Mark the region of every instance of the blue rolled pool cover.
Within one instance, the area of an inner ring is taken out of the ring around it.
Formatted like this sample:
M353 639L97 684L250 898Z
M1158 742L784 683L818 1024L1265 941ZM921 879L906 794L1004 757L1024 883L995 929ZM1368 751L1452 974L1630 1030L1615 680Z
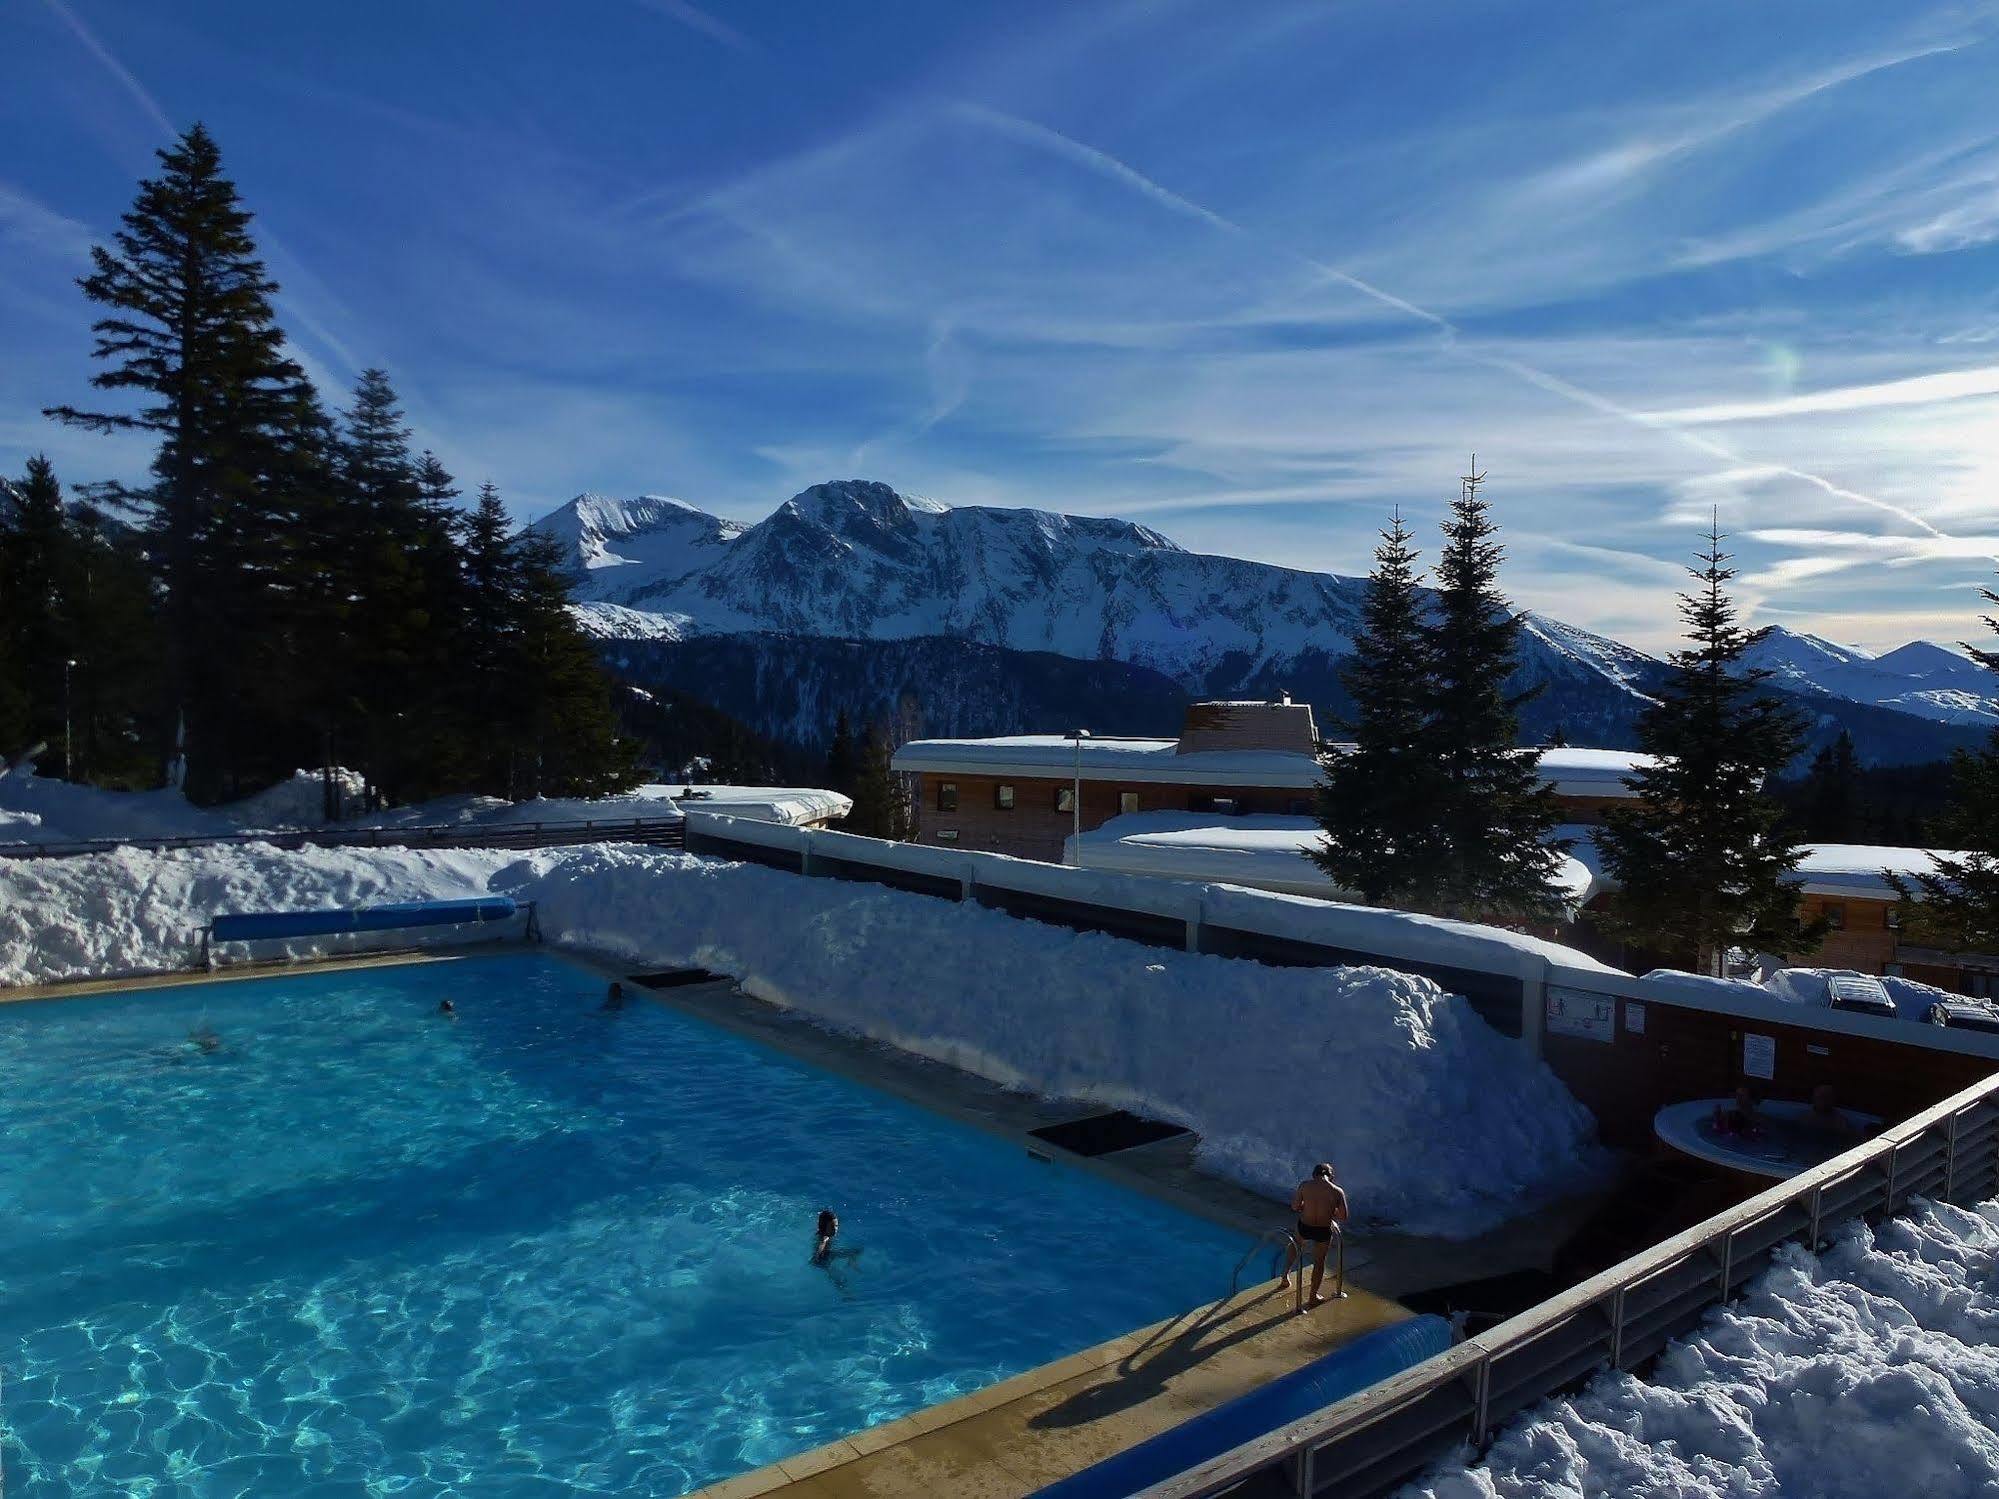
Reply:
M1450 1323L1438 1316L1424 1315L1380 1328L1266 1385L1038 1491L1033 1499L1123 1499L1356 1393L1450 1348Z
M290 912L221 913L212 919L210 935L213 941L245 941L441 925L480 923L505 920L518 913L518 903L509 897L497 896L467 899L413 902L366 907Z

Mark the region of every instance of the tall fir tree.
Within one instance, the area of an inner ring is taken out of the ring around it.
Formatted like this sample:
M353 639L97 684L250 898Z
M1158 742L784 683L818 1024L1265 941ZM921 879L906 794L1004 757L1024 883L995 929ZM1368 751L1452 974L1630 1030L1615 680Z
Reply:
M1552 790L1540 777L1537 753L1519 747L1518 709L1530 694L1512 695L1507 686L1517 667L1519 623L1497 585L1504 552L1480 488L1484 474L1466 474L1443 529L1435 611L1425 629L1434 685L1433 708L1425 739L1440 780L1433 812L1443 848L1435 889L1420 903L1471 920L1547 922L1562 919L1566 906L1555 880L1563 849L1550 839L1560 817Z
M852 797L853 808L843 825L847 829L867 836L905 842L914 834L914 814L901 778L893 771L894 729L889 722L872 725L863 743Z
M1932 869L1911 879L1891 873L1887 875L1900 894L1900 919L1905 938L1952 952L1999 952L1999 729L1979 751L1957 751L1951 762L1951 804L1926 835L1938 852L1931 854ZM1987 670L1999 675L1999 651L1965 644L1964 648ZM1988 605L1999 606L1999 593L1988 587L1980 592ZM1982 618L1989 630L1999 633L1999 620L1989 615Z
M856 782L858 770L857 753L849 716L845 708L841 708L837 713L827 755L825 771L827 788L851 796Z
M234 184L222 174L219 149L199 123L159 154L161 175L144 181L110 248L92 247L93 271L79 282L87 298L109 310L94 323L97 389L136 393L143 403L133 411L87 410L65 405L47 409L59 421L101 432L141 430L159 438L148 487L115 490L112 498L148 516L164 605L162 764L203 801L225 794L241 777L231 758L240 751L241 646L255 636L240 605L255 595L229 566L217 566L216 542L236 539L234 562L250 540L276 545L267 528L244 524L261 511L275 456L284 449L289 394L304 376L285 352L270 300L277 289L258 258Z
M22 708L21 743L38 741L60 747L68 674L65 664L73 655L74 627L65 585L71 562L62 488L47 457L38 455L28 461L23 476L0 496L0 626ZM45 756L41 763L44 770L56 762Z
M1606 924L1615 935L1708 975L1721 975L1731 947L1795 957L1816 949L1824 929L1801 918L1798 892L1789 879L1801 853L1768 789L1772 778L1798 754L1803 731L1795 716L1762 687L1769 674L1741 663L1756 634L1742 627L1725 585L1734 577L1718 528L1711 528L1699 567L1688 570L1699 585L1678 600L1688 644L1669 658L1670 674L1657 701L1641 715L1637 727L1640 748L1653 759L1630 778L1637 799L1610 812L1596 841L1617 888L1609 900Z
M1431 898L1447 849L1436 818L1443 781L1432 753L1430 719L1437 686L1415 548L1398 510L1376 551L1363 605L1362 624L1340 677L1354 707L1343 727L1354 743L1326 756L1316 811L1325 839L1308 855L1336 886L1374 905L1415 906Z
M1811 763L1804 790L1803 828L1809 838L1831 842L1862 842L1860 795L1860 768L1852 735L1843 728L1836 740L1820 750Z
M521 609L511 533L513 526L494 484L482 483L475 507L457 521L464 613L460 622L461 656L455 696L457 711L478 745L469 777L473 789L514 800L520 793L518 704L511 690L519 662Z
M530 527L513 541L521 667L516 690L521 701L525 733L522 746L530 796L601 796L625 789L640 779L633 746L618 738L607 679L593 645L572 616L561 547L553 538Z

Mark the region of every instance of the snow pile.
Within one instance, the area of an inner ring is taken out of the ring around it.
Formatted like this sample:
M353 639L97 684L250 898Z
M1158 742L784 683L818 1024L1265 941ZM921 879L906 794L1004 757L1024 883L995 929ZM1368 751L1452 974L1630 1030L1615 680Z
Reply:
M536 901L547 937L649 966L691 962L738 975L752 993L838 1029L873 1037L1020 1088L1134 1110L1197 1130L1207 1168L1273 1195L1285 1195L1314 1160L1336 1161L1363 1220L1392 1221L1412 1231L1462 1237L1494 1226L1543 1196L1587 1185L1598 1163L1591 1119L1548 1070L1428 980L1379 969L1283 968L1151 948L927 897L622 845L517 855L496 851L302 850L249 846L0 865L0 983L185 964L190 933L217 910L305 908L493 892ZM290 951L322 950L324 943L301 939Z
M133 792L106 791L22 772L0 778L0 844L192 837L303 830L324 827L321 771L302 768L291 778L250 797L212 809L196 808L176 790ZM851 800L835 791L805 788L645 784L618 795L599 798L543 798L514 802L492 797L464 795L436 799L333 824L339 830L450 825L474 827L543 823L680 818L684 805L762 821L804 826L844 816L851 810ZM365 788L360 773L336 767L334 775L345 806L358 805Z
M1761 984L1775 996L1788 1002L1826 1007L1831 1003L1828 982L1834 976L1856 972L1852 970L1813 968L1780 968L1766 975ZM1929 1010L1940 1000L1964 1003L1967 996L1902 977L1865 975L1881 983L1895 1006L1898 1018L1918 1022L1926 1020Z
M1573 1398L1549 1402L1510 1426L1477 1467L1453 1466L1403 1490L1403 1499L1541 1499L1591 1495L1753 1498L1787 1495L1874 1499L1913 1494L1938 1499L1999 1493L1999 1203L1969 1211L1927 1203L1875 1230L1851 1223L1821 1257L1791 1246L1734 1306L1713 1313L1697 1333L1667 1349L1646 1381L1622 1373L1601 1376Z
M110 791L38 776L24 769L0 777L0 842L66 842L113 838L153 838L223 834L237 831L237 825L218 812L192 806L176 788L141 792Z

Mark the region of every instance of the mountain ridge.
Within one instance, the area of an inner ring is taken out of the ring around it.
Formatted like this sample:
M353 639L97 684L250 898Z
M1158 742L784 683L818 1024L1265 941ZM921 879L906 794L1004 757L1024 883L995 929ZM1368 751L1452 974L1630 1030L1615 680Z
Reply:
M1137 523L1034 509L949 505L858 478L810 485L756 524L741 525L664 495L622 501L584 493L538 524L565 545L578 617L609 651L643 641L715 662L717 651L693 651L691 641L719 636L755 637L760 680L774 681L771 665L784 640L901 643L912 670L954 657L910 643L953 640L1021 655L1125 666L1138 673L1121 700L1152 704L1161 677L1189 696L1270 695L1285 688L1334 717L1346 702L1337 675L1359 621L1366 580L1190 551ZM1760 638L1753 657L1822 730L1850 719L1882 760L1932 759L1965 742L1964 729L1999 724L1999 701L1976 662L1929 642L1913 642L1881 657L1779 627ZM1657 657L1537 611L1522 611L1521 665L1512 686L1538 694L1522 715L1527 732L1614 747L1630 743L1635 721L1666 674ZM765 731L800 732L794 716L737 701L729 709ZM1044 693L1016 685L1017 704L1069 702L1068 689ZM1022 681L1047 668L1028 662L1009 667ZM834 657L792 647L821 665Z

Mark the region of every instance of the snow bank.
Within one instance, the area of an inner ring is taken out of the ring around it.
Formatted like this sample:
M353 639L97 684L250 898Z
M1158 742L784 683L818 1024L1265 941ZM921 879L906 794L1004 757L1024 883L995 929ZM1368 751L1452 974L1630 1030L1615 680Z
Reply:
M880 1039L1016 1087L1136 1110L1198 1130L1207 1168L1272 1195L1286 1194L1313 1160L1337 1162L1361 1217L1438 1235L1469 1236L1513 1216L1541 1196L1586 1185L1598 1163L1591 1118L1547 1069L1484 1024L1467 1004L1426 980L1379 969L1282 968L1163 950L1018 919L982 907L622 845L516 855L499 851L301 850L246 846L0 865L0 983L183 964L190 932L217 909L292 908L495 892L536 901L547 937L643 964L697 963L740 976L751 992L839 1029ZM296 954L324 947L310 938L287 945Z
M194 807L176 790L120 793L19 772L0 778L0 844L212 836L311 829L324 826L321 772L302 768L291 778L243 800L208 809ZM843 817L851 810L852 800L834 791L810 788L645 784L618 795L600 798L545 798L514 802L479 795L445 797L335 824L340 829L458 825L473 827L631 819L674 819L691 807L787 825L807 825ZM359 773L336 767L335 778L348 805L356 804L365 790Z
M1602 1375L1576 1396L1543 1405L1508 1428L1477 1467L1453 1466L1403 1490L1403 1499L1555 1499L1565 1496L1726 1496L1731 1499L1794 1495L1827 1499L1990 1497L1999 1486L1999 1203L1970 1211L1927 1203L1875 1230L1850 1224L1821 1257L1792 1246L1733 1306L1713 1313L1697 1333L1667 1349L1646 1381L1624 1374Z

